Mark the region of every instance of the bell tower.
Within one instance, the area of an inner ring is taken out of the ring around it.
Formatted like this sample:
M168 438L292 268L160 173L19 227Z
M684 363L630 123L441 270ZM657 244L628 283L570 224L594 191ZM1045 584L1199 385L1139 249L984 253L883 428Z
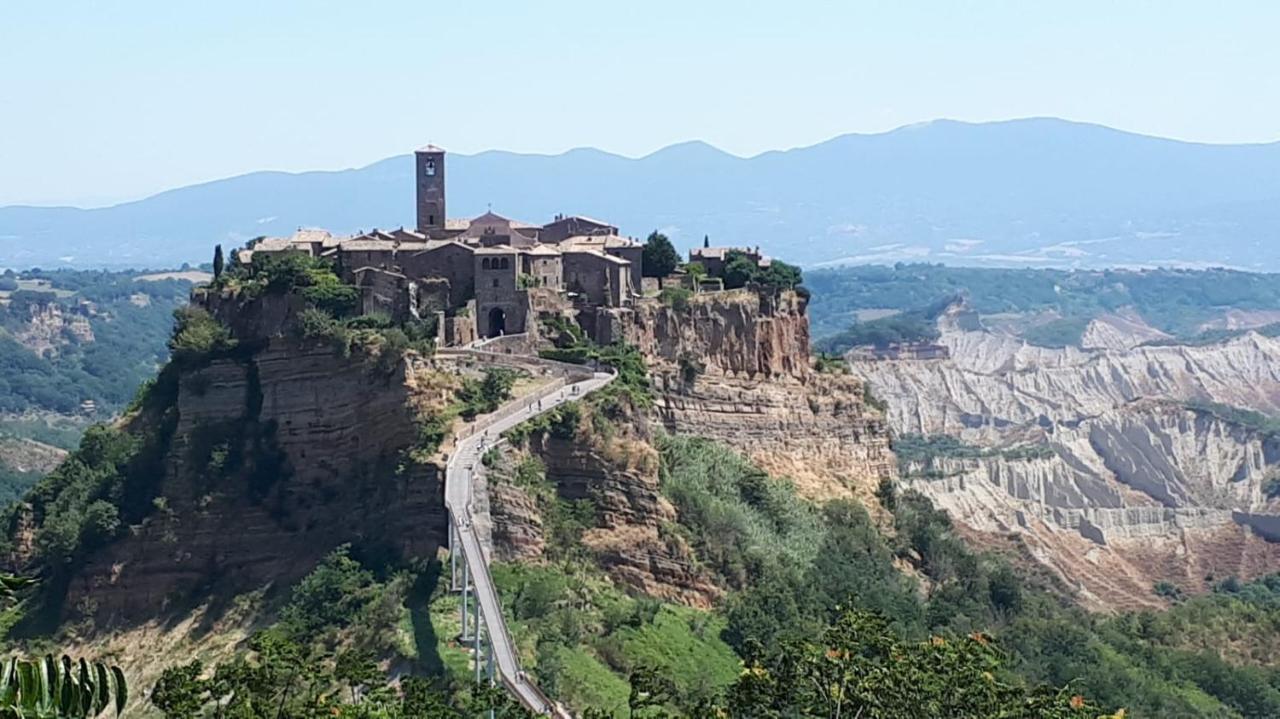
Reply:
M445 175L445 150L432 144L415 151L416 176L417 231L430 235L444 230L446 214Z

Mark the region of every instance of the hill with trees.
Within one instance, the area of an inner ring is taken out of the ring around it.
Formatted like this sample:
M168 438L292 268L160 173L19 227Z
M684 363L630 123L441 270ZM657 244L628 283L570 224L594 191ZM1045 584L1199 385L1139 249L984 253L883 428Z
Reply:
M739 158L698 141L674 145L635 159L586 148L551 156L495 151L449 157L450 207L459 218L480 215L489 203L504 216L542 222L563 211L610 218L623 232L640 238L656 225L683 251L695 246L709 233L712 245L749 245L798 263L932 261L969 265L1087 267L1124 265L1223 266L1280 271L1280 246L1271 241L1280 216L1280 144L1207 145L1143 136L1094 125L1038 118L977 124L941 120L878 134L840 136L812 146ZM413 160L406 154L354 169L298 173L260 172L171 190L137 201L104 208L0 207L0 257L17 267L54 266L71 256L79 266L124 266L204 260L213 243L235 244L263 234L286 236L300 226L320 226L339 233L413 225Z

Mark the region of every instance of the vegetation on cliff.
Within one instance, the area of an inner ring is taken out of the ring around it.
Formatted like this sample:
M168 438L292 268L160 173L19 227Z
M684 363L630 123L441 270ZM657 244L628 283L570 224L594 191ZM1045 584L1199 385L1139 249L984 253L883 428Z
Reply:
M656 657L614 638L620 630L606 619L618 590L593 563L590 551L555 552L548 567L514 567L500 574L520 631L537 647L526 666L579 707L595 707L625 717L630 688L656 674L674 679L703 676L696 689L668 682L663 690L665 712L701 717L710 696L733 716L828 716L835 695L794 691L803 678L845 677L844 709L867 716L902 716L903 706L921 707L911 716L1097 716L1104 710L1128 709L1128 716L1270 717L1280 711L1280 674L1269 667L1279 651L1274 625L1280 618L1280 579L1244 584L1229 579L1211 596L1185 600L1167 612L1097 616L1072 607L1049 579L1025 577L1007 558L974 554L924 495L884 485L879 494L889 526L850 500L819 507L800 499L785 480L770 477L730 449L695 437L659 436L662 490L676 508L678 521L663 530L692 548L698 565L729 590L724 602L708 613L659 605L652 622L640 621L637 630L648 633L685 611L683 641L698 640L678 654L697 658L698 671L674 674ZM725 643L749 671L731 676L715 672L718 643ZM527 470L545 495L555 496L539 467ZM582 527L567 535L555 529L557 547L572 546ZM560 524L544 511L544 522Z
M352 312L358 303L359 293L356 288L341 281L331 261L298 252L264 253L246 265L235 261L208 286L211 291L228 290L243 297L251 299L266 294L281 294L296 291L314 307L333 316L343 316Z

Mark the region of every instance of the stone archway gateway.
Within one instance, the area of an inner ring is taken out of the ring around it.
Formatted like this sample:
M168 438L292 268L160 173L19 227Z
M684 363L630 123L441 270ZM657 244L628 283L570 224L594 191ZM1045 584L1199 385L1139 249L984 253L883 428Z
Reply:
M505 334L505 313L500 307L494 307L489 311L488 320L488 337L496 337Z

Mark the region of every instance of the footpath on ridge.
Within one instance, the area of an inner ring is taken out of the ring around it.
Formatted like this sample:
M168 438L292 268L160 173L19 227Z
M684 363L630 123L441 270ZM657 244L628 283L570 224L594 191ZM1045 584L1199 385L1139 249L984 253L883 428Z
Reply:
M491 670L496 668L497 678L528 710L565 719L572 717L565 709L549 699L521 670L517 650L511 637L476 526L473 510L473 473L485 450L498 442L503 432L569 401L579 399L614 380L616 373L596 371L589 367L552 361L526 355L485 351L482 344L470 349L441 350L440 354L473 359L477 364L536 368L555 379L535 392L504 405L494 412L480 417L457 436L454 450L447 463L445 490L445 503L450 515L451 531L450 553L460 552L473 584L478 612L477 626L482 625L489 643ZM474 659L478 668L482 659L478 650Z

